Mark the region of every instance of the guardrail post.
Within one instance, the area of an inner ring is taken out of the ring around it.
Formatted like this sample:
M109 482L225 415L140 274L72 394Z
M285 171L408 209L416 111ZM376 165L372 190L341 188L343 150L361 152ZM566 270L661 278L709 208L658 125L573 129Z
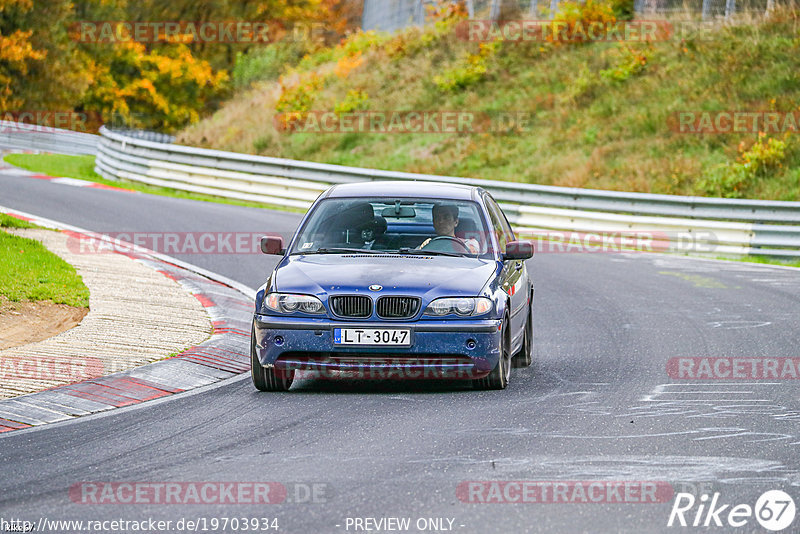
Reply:
M502 3L502 0L492 0L490 12L490 19L493 21L498 19L500 15Z
M424 0L417 0L415 7L414 14L414 20L416 24L420 25L424 25L425 21L424 4L423 5Z
M735 0L726 0L725 14L725 18L728 19L734 15L736 10L736 7Z

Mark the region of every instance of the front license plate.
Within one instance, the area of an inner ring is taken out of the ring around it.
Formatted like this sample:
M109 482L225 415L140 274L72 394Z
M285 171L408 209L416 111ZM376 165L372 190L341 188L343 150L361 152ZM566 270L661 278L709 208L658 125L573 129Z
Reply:
M379 346L411 346L411 341L410 329L366 329L344 328L334 328L334 345L356 345Z

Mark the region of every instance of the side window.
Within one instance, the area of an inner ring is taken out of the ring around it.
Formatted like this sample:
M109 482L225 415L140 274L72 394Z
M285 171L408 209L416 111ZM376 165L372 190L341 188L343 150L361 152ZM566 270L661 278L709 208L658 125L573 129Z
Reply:
M493 231L497 237L498 242L501 253L505 253L507 243L514 240L513 232L502 211L493 199L488 194L485 198L493 229Z
M512 228L505 215L499 206L497 206L498 213L506 235L506 239L510 242L515 240L516 238Z

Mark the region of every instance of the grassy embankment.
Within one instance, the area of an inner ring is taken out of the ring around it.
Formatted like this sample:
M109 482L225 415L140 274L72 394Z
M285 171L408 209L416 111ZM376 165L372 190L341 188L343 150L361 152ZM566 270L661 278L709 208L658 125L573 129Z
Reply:
M333 49L322 49L298 60L267 47L240 58L238 69L246 74L247 85L214 115L186 129L177 138L183 144L296 159L386 169L565 186L672 194L800 200L800 144L797 134L684 134L670 127L679 111L799 111L800 101L800 13L785 9L768 20L737 24L650 43L601 43L501 42L485 47L458 37L455 23L441 22L423 32L413 28L397 35L359 34ZM284 133L274 127L278 112L326 111L462 110L491 112L512 111L530 112L533 118L529 128L457 134L323 133Z
M58 256L48 250L38 241L16 236L0 230L0 301L4 299L13 302L51 301L56 304L64 304L75 307L89 308L89 291L74 268ZM0 214L0 228L30 228L35 226L5 214Z
M657 42L571 44L544 42L503 42L481 47L458 37L454 28L458 22L446 19L425 30L411 29L395 35L357 34L336 47L318 50L305 56L278 48L280 43L256 50L238 59L242 91L214 115L185 130L178 138L184 144L289 158L388 169L555 185L674 194L800 200L800 145L797 134L687 134L674 132L675 113L685 111L755 110L789 112L800 111L800 17L797 11L783 10L766 20L719 27L711 31ZM280 112L436 110L521 111L532 113L531 128L457 134L283 133L274 127ZM49 171L41 162L50 156L11 155L6 160L32 170L116 185L94 175L90 158L72 175L63 166ZM224 202L228 201L128 183L124 186L151 193Z

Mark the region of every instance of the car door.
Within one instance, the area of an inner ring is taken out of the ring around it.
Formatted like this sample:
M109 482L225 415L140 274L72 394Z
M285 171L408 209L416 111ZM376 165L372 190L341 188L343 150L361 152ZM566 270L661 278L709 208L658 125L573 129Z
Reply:
M527 318L528 292L529 282L524 260L506 260L501 275L502 289L510 296L511 304L510 316L514 342L515 346L521 343L521 337L524 333L525 322ZM496 202L490 195L486 193L486 203L494 232L497 237L498 245L501 252L505 253L507 243L516 240L514 233L503 212Z

